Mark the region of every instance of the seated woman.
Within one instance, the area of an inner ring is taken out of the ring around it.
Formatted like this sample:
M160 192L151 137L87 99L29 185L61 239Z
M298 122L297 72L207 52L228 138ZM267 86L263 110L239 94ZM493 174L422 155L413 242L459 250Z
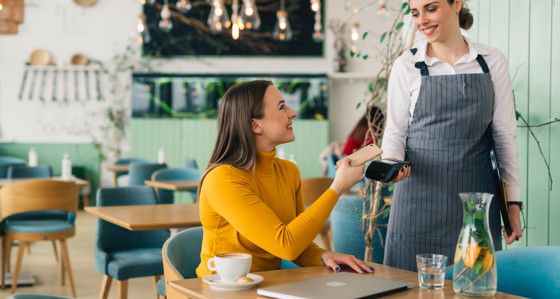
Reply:
M222 100L219 111L217 140L206 171L201 180L199 196L200 216L204 231L201 253L201 262L196 271L200 278L214 273L207 268L208 260L219 253L238 252L250 253L253 257L251 272L280 269L282 259L294 261L298 266L320 266L324 264L339 272L341 265L346 265L361 273L374 271L371 267L353 256L327 251L313 243L314 238L318 235L341 194L363 178L363 166L350 167L347 160L343 161L330 188L305 211L302 195L300 174L296 165L288 161L276 158L276 145L295 141L292 125L296 112L287 106L279 90L269 81L260 80L234 86L227 91Z
M355 126L351 133L347 139L345 144L341 153L342 156L346 156L351 154L355 151L365 146L373 143L377 144L377 137L383 135L383 131L385 118L383 112L379 107L373 106L370 110L369 108L370 119L372 123L372 129L375 134L375 137L368 133L368 128L369 130L367 115L367 111L366 113Z

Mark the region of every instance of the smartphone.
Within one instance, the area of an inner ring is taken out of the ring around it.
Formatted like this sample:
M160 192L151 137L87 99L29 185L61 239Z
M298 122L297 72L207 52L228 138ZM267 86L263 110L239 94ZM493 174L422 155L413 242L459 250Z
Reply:
M374 144L370 144L362 148L346 157L349 161L349 165L353 167L365 164L367 162L374 159L382 154L384 152L378 146ZM342 160L339 160L336 165L339 166Z

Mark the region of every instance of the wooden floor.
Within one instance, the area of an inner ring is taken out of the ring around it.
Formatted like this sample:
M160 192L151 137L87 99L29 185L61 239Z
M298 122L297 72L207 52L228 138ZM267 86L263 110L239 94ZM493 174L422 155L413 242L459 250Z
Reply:
M94 258L94 243L96 231L96 217L80 210L77 218L76 235L68 241L69 252L76 290L78 298L91 299L99 299L99 292L103 276L95 269ZM66 285L61 286L60 265L55 259L51 242L36 242L31 245L31 253L24 256L22 267L22 271L31 273L37 282L32 286L18 287L15 293L36 293L71 297L71 290L66 279ZM155 298L151 278L138 278L129 280L128 299ZM116 281L113 281L109 298L117 298L117 288ZM0 290L0 298L8 298L10 294L10 288ZM17 246L12 251L12 261L15 262L17 253Z

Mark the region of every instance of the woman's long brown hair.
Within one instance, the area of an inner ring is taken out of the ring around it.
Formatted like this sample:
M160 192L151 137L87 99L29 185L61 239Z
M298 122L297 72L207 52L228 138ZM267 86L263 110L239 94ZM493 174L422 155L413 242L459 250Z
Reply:
M256 166L257 154L255 135L252 129L252 118L261 119L265 116L263 110L264 104L263 99L267 88L272 85L272 81L262 80L257 80L233 86L226 92L222 100L219 108L218 123L218 130L215 145L206 170L200 181L198 189L198 195L200 198L200 190L205 176L212 170L221 165L230 165L244 170L248 170Z

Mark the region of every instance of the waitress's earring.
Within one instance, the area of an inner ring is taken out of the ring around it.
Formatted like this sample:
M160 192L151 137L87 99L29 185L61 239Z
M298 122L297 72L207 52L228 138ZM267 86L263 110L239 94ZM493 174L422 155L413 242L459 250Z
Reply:
M263 134L262 130L260 133L257 134L260 136L264 135Z

